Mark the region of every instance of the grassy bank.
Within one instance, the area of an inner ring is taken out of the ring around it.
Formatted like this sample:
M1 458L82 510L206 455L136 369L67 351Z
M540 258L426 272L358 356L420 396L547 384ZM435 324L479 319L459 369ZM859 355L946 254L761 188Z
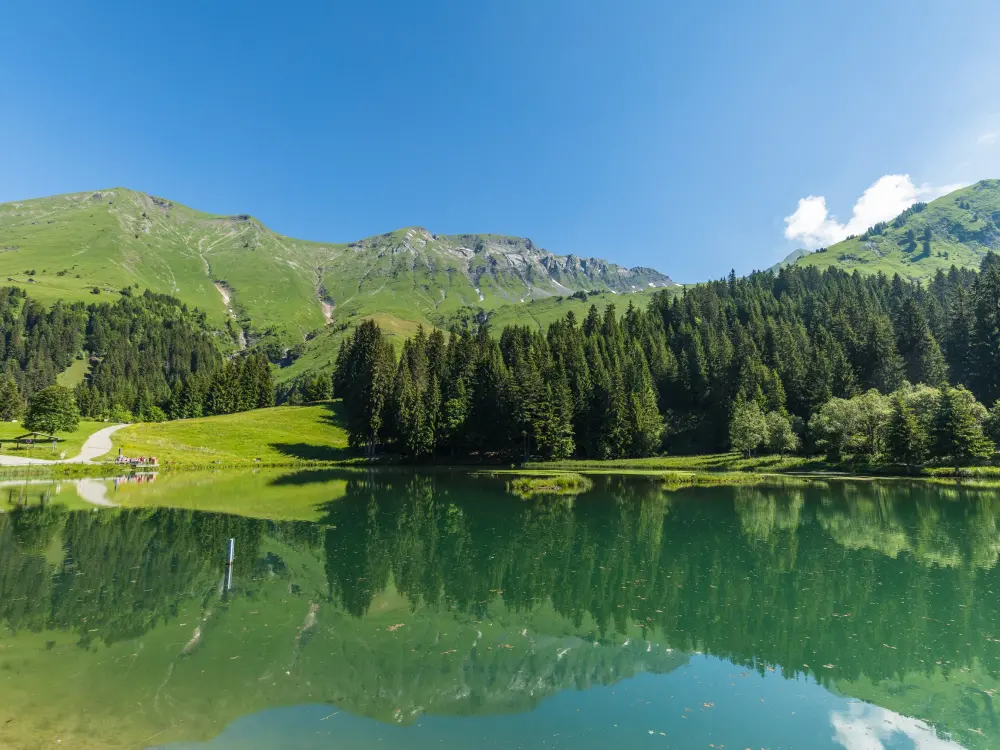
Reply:
M579 494L592 488L593 482L580 474L570 473L560 473L556 474L543 474L518 477L507 483L507 490L526 499L538 495L566 495L571 496Z
M527 468L540 469L554 469L572 471L592 471L622 473L659 473L675 471L706 472L762 472L771 473L839 470L819 457L785 456L776 455L752 457L748 458L736 453L690 455L608 460L570 460L527 464Z
M324 402L300 407L284 406L225 415L160 423L137 424L118 431L113 437L116 453L119 446L127 456L156 456L163 467L176 468L219 465L236 467L246 465L292 465L346 461L355 457L347 451L347 433L343 426L341 402Z
M528 463L525 468L541 470L581 471L591 473L607 473L664 474L691 472L704 478L700 483L733 483L738 481L740 474L807 474L811 473L865 477L900 477L949 481L1000 481L1000 466L909 466L860 462L831 463L821 456L774 455L747 457L737 453L715 454L664 456L637 459L597 460L574 460Z

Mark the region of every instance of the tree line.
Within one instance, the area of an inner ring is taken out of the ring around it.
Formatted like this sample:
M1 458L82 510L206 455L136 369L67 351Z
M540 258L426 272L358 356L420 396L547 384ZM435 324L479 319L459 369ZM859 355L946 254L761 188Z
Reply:
M150 421L226 413L274 405L274 390L269 363L263 353L255 352L230 359L224 357L203 312L192 310L175 298L147 291L140 295L126 287L115 302L91 304L58 302L48 308L16 288L0 288L0 418L7 420L21 416L40 391L48 390L40 402L65 401L55 385L57 376L79 358L87 360L88 373L72 394L82 417L120 421Z
M819 449L819 437L806 426L832 400L848 401L874 390L885 397L905 387L924 385L941 391L942 399L958 408L969 397L990 407L1000 398L1000 258L990 252L978 272L953 267L925 285L879 274L867 276L834 268L791 267L725 279L657 294L645 310L630 305L621 316L611 304L602 312L592 306L582 323L570 312L543 331L511 325L495 336L487 323L471 330L420 332L406 342L399 358L375 323L364 322L341 347L333 376L333 395L345 398L351 444L373 452L381 445L411 456L479 453L598 458L646 456L662 452L716 452L733 446L733 418L743 409L754 410L754 427L769 423L763 444L782 450ZM978 425L985 426L983 409L969 405ZM951 393L959 385L967 395Z

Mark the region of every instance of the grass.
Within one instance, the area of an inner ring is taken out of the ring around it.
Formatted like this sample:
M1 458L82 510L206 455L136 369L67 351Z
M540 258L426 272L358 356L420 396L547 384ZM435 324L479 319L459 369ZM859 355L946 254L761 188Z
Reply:
M38 444L30 449L16 448L10 443L6 443L15 437L27 433L26 429L21 423L6 422L0 423L0 455L24 456L49 460L58 459L64 451L66 458L71 458L79 453L85 440L92 434L98 430L109 426L110 423L85 420L80 422L77 429L73 432L56 434L60 440L54 450L51 443Z
M576 495L591 489L593 485L592 481L582 475L573 473L561 473L557 474L522 476L508 482L507 490L525 499L538 495Z
M630 473L660 473L672 471L719 472L759 472L772 473L829 470L833 468L820 458L785 455L775 455L747 457L737 453L687 455L601 461L597 460L570 460L542 463L528 463L527 468L597 472Z
M612 474L634 474L661 475L665 484L675 486L746 483L761 481L757 477L780 474L817 474L888 478L897 477L953 484L957 481L967 486L1000 486L1000 466L946 467L912 467L892 465L878 465L861 462L834 464L819 456L771 455L747 457L737 453L664 456L636 459L600 460L571 460L543 463L528 463L525 468Z
M90 370L90 365L88 360L84 358L74 359L72 364L57 376L57 384L67 388L73 389L83 381Z
M793 483L791 484L804 483L808 481L794 477L783 477L777 478L773 475L769 474L750 472L686 472L672 471L661 474L659 480L664 488L670 490L691 487L703 487L759 484L779 482L782 484Z
M226 415L158 423L137 424L120 430L113 435L113 443L129 456L156 456L164 467L196 467L216 464L225 466L264 465L287 465L350 460L340 402L324 402L306 406L283 406Z

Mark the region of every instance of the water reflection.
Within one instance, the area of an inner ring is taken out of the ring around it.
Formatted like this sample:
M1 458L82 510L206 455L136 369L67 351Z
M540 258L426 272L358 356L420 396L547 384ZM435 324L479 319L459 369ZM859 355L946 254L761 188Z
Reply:
M321 522L277 522L173 509L70 511L51 503L0 513L0 620L9 632L0 642L0 670L18 670L19 680L0 682L1 704L31 733L33 711L67 736L99 742L142 742L151 727L164 733L158 740L209 738L237 717L274 706L321 702L382 721L409 724L426 715L524 713L563 689L615 684L638 673L671 673L696 652L716 656L761 675L799 676L876 705L831 711L824 733L846 747L875 747L904 735L918 747L987 747L1000 733L992 702L1000 666L997 495L993 492L899 483L823 483L663 491L653 480L597 478L594 490L574 498L514 499L495 478L392 472L332 476L328 473L285 476L277 486L314 486L319 494L335 478L338 499L323 505ZM228 538L237 540L233 590L227 597L221 585ZM29 701L30 685L49 686L64 671L68 689L48 688L47 700ZM143 708L110 721L107 707L137 703ZM93 722L69 726L63 716L89 713ZM92 688L83 696L72 693L82 674Z

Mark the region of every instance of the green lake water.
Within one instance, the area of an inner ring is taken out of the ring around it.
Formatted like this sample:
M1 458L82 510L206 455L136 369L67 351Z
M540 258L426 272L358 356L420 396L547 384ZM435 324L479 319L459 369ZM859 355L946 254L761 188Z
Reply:
M175 474L140 483L91 480L0 484L0 748L162 748L172 750L307 748L762 748L941 749L1000 747L994 696L1000 685L1000 493L990 490L905 482L821 481L665 490L652 478L594 476L594 488L580 495L521 498L507 491L505 478L464 472L377 471ZM227 581L225 555L229 538L235 539L235 561Z

